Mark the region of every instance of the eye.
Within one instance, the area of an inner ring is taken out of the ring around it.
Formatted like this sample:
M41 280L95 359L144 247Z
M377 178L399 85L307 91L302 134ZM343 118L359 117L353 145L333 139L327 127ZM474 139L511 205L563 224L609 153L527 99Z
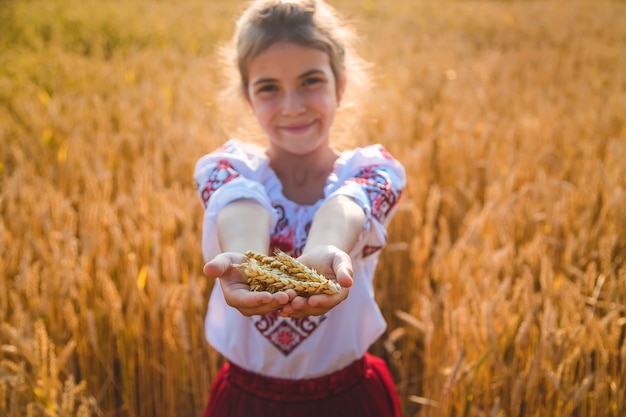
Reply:
M322 78L318 77L309 77L305 79L304 78L303 84L305 87L312 86L324 82L324 81Z
M274 84L263 84L259 86L258 86L255 91L258 94L267 94L272 93L278 91L278 86Z

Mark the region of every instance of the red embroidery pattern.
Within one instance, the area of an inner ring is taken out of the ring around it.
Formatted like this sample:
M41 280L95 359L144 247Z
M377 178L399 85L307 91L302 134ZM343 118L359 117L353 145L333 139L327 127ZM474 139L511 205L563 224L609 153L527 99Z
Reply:
M392 155L382 146L379 146L379 150L381 154L385 159L392 160L394 159Z
M320 324L325 318L325 316L300 318L296 319L292 318L281 318L276 311L262 316L255 316L251 318L253 320L255 328L278 349L286 356L292 352L318 328Z
M275 253L278 249L292 256L297 257L301 255L305 246L307 237L311 227L311 221L308 221L301 229L297 229L298 226L290 223L285 213L285 208L279 204L273 204L273 206L279 216L277 223L271 234L270 241L270 253Z
M204 208L207 207L209 199L218 188L240 176L240 175L233 167L227 159L223 159L218 161L213 169L209 174L204 186L200 192ZM198 187L202 186L200 183Z
M270 238L270 253L274 253L276 250L280 250L293 256L294 250L295 230L293 226L290 226L288 218L286 216L284 206L274 204L273 206L278 214L279 218Z
M369 200L372 214L372 216L381 222L383 222L397 203L401 194L401 190L394 188L384 168L377 166L369 166L361 169L356 176L348 179L347 181L353 181L363 186Z
M266 336L284 355L288 355L292 351L305 339L295 331L289 324L282 322L275 328L273 332Z

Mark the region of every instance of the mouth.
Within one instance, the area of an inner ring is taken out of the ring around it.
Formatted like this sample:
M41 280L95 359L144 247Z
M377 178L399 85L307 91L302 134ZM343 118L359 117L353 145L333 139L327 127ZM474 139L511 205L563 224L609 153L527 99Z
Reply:
M310 127L313 126L314 122L302 122L304 123L299 123L279 126L280 129L288 133L296 135L301 134L307 132Z

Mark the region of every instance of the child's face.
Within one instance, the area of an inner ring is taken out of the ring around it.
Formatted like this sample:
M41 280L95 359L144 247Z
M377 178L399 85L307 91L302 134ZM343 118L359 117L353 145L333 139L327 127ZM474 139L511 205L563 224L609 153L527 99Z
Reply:
M268 136L271 148L299 155L305 155L323 146L329 147L329 133L344 87L342 79L338 84L331 69L329 57L324 51L287 42L279 42L272 45L253 59L248 66L249 84L247 92L248 100L261 127Z

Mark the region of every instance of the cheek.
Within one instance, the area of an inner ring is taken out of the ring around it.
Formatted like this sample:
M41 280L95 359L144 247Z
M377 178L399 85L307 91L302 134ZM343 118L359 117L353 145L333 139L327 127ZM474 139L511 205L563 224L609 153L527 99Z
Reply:
M269 103L259 102L253 103L252 104L252 110L257 119L260 123L267 122L272 116L272 107Z
M326 109L328 111L334 110L337 106L338 101L337 99L337 95L333 87L329 85L327 89L321 90L315 94L310 96L311 103L317 107Z
M319 112L327 115L328 116L332 116L335 112L337 108L337 102L334 96L322 96L311 102L313 107L316 108Z

